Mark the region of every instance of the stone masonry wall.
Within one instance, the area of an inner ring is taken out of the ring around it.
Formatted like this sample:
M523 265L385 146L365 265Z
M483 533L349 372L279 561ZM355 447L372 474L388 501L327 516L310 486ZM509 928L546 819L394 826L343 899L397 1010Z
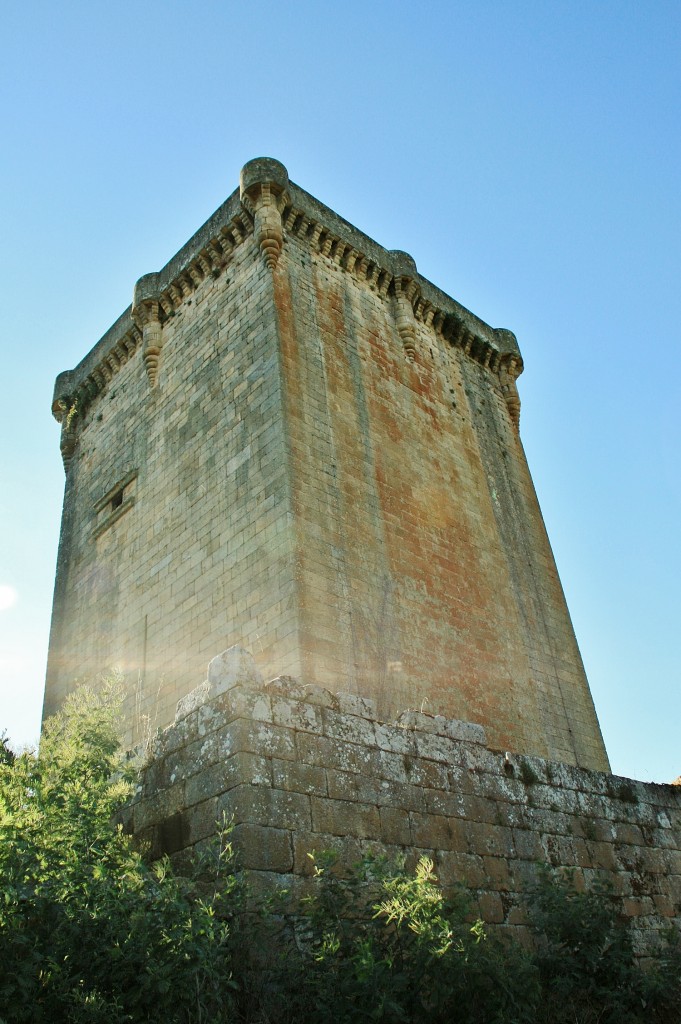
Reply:
M539 862L574 869L578 884L605 877L613 883L625 913L633 918L639 951L652 948L658 932L672 923L681 926L681 788L643 783L530 756L511 755L488 748L482 727L406 709L392 723L379 719L373 701L280 677L264 684L248 654L237 646L210 662L207 681L179 702L175 723L157 736L128 816L130 826L159 855L164 852L181 861L210 840L223 813L234 821L233 838L241 864L267 885L283 884L295 891L311 868L308 852L335 849L344 863L355 863L368 851L404 854L412 865L422 853L433 857L441 884L470 886L480 914L489 923L521 934L525 925L524 896L535 880Z
M125 732L131 746L150 729L172 722L176 702L192 688L211 652L243 641L266 676L286 672L318 685L369 696L387 721L409 703L458 720L481 722L494 746L606 771L609 762L520 439L517 379L523 364L514 334L485 324L421 276L409 254L384 249L295 185L279 162L260 158L244 166L239 189L162 269L138 279L132 305L76 367L57 378L53 410L62 425L61 449L67 471L44 710L51 715L75 684L119 669L126 688Z
M342 269L324 252L311 251L307 240L292 232L272 278L281 356L283 410L288 438L303 678L321 685L372 695L381 714L392 715L411 702L455 718L483 722L495 744L593 768L608 768L588 686L520 439L496 375L439 336L430 324L413 320L413 359L405 358L393 302Z
M242 638L265 665L277 664L290 673L299 671L285 442L281 427L280 378L267 268L254 254L255 246L238 245L227 269L214 277L208 274L165 324L158 385L150 388L139 351L119 368L107 391L78 418L78 444L68 464L44 714L53 714L78 678L90 680L115 668L124 674L127 696L124 717L127 742L135 744L148 727L171 722L178 699L191 689L211 653L231 638ZM122 484L122 504L112 507Z

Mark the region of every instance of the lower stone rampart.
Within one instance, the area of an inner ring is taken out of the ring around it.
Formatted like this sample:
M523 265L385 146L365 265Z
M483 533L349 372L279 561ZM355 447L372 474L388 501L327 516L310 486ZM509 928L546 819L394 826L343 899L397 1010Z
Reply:
M131 827L159 855L166 852L179 861L208 842L224 814L234 822L233 840L241 865L267 884L278 882L294 890L311 870L310 852L333 849L342 863L352 864L371 851L406 856L408 865L424 854L431 856L443 887L462 883L470 889L483 920L522 937L526 922L525 897L536 880L539 863L574 869L577 886L608 878L632 922L639 952L654 948L659 932L673 923L681 928L681 787L644 783L529 756L488 749L482 727L407 709L393 723L379 720L373 702L353 694L335 693L282 676L264 684L247 653L237 646L212 661L206 681L178 704L176 721L155 739L129 814Z

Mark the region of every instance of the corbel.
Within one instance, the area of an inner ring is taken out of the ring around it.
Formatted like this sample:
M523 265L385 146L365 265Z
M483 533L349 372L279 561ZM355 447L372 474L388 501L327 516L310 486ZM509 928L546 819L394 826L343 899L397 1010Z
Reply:
M150 387L155 388L157 384L161 349L163 345L163 330L160 318L161 309L157 273L151 273L140 278L135 285L132 309L132 317L142 334L143 356L144 363Z
M226 254L219 240L215 238L208 243L207 249L210 261L212 264L212 273L222 270L226 262Z
M344 262L342 264L348 273L355 274L355 266L360 257L360 253L351 246L349 246L344 255Z
M500 353L496 367L499 377L501 392L508 410L513 426L517 432L519 429L519 423L521 403L516 382L523 369L523 363L516 337L509 329L495 329L495 335Z
M320 238L324 229L322 223L316 222L312 225L312 230L309 235L310 247L316 251L320 251Z
M283 219L283 228L289 233L294 231L294 226L299 214L293 205L290 205Z
M61 426L60 449L65 471L68 471L76 446L78 438L77 428L80 410L79 403L73 394L73 383L71 370L58 375L55 385L52 407L53 416Z
M65 472L68 472L77 443L78 437L77 430L74 424L70 424L68 414L62 420L62 427L60 441L60 448Z
M406 356L410 361L414 360L416 352L416 322L414 312L414 303L421 293L416 280L418 274L415 262L406 252L396 250L391 252L394 277L393 281L395 298L396 322L397 330L403 344Z
M519 427L519 423L521 404L516 381L520 373L517 360L512 356L507 356L502 359L499 369L499 376L502 393L513 425L517 431Z
M248 162L242 169L240 180L240 194L242 202L246 208L251 207L254 224L254 234L267 267L272 271L276 268L283 245L282 211L285 205L288 186L288 174L284 165L270 158L258 158Z
M434 312L432 320L433 327L436 333L444 337L445 315L443 311L437 308Z
M382 299L386 298L390 286L392 282L392 273L382 269L377 282L377 290L379 295Z
M349 249L349 245L341 240L339 240L332 254L332 258L334 263L339 266L342 266L344 257Z
M197 258L188 267L186 272L192 283L194 290L199 287L206 275L206 272L202 270L202 269Z
M226 258L229 257L235 248L235 241L230 232L230 226L220 228L219 243L224 253Z
M354 264L353 269L354 274L358 280L365 280L369 264L367 257L363 254L359 254L357 259Z

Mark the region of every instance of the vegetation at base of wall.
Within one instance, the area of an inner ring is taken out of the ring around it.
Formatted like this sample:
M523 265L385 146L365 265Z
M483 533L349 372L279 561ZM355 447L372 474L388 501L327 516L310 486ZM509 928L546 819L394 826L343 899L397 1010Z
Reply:
M360 1024L441 1024L676 1024L681 1017L681 956L678 941L671 940L650 967L643 971L633 954L630 932L609 889L575 890L568 876L544 871L529 911L536 942L532 949L496 937L477 919L463 890L447 896L438 886L431 861L422 858L414 871L374 858L341 875L330 856L317 857L303 898L258 896L236 869L227 834L222 831L191 877L177 877L166 860L152 865L115 822L115 813L131 794L135 779L119 754L116 738L117 703L111 692L100 700L81 690L46 727L39 754L13 755L3 738L0 747L0 1024L294 1024Z
M233 983L231 976L234 935L229 919L238 909L240 897L236 876L218 862L211 882L204 865L202 883L175 876L165 861L150 866L112 818L132 792L133 780L118 752L116 733L118 703L111 693L100 700L80 690L45 727L39 756L29 752L0 764L0 1019L8 1024L124 1024L138 1022L232 1021Z

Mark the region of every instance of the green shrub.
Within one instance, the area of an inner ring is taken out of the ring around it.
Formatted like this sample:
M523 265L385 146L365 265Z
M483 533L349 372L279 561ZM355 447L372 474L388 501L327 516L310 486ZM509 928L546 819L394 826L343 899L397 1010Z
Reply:
M231 1020L232 994L230 924L220 912L235 892L235 879L225 867L223 855L209 896L200 895L195 882L175 877L165 861L149 867L112 817L131 792L132 781L119 756L116 734L117 702L109 692L102 701L83 691L68 700L64 710L46 725L39 756L29 753L0 761L0 931L2 946L0 965L0 1013L6 1024L61 1024L118 1024L147 1021L182 1022Z
M504 1024L531 1024L538 991L538 976L529 956L518 947L507 948L487 934L481 921L470 916L464 891L446 899L436 880L431 861L423 857L412 874L381 860L366 860L345 878L338 875L328 857L316 865L314 887L301 908L303 914L297 923L297 940L285 954L281 969L273 975L274 1001L287 1012L271 1019L283 1022L315 1021L319 1024L353 1024L357 1022L428 1022L432 1024L486 1022Z
M632 1024L639 1022L660 1021L678 1024L681 1007L681 961L677 938L672 935L663 953L644 970L634 954L629 920L622 916L611 886L596 882L589 891L577 891L570 873L544 870L532 903L532 915L537 937L537 951L533 957L541 978L542 1010L538 1017L539 1024Z

